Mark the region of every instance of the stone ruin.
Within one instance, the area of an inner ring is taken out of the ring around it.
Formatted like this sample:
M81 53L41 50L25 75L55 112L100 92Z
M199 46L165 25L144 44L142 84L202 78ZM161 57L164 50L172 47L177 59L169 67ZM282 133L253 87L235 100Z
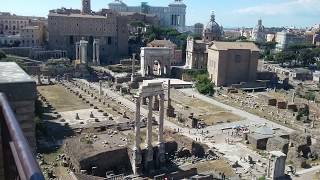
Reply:
M267 178L275 179L279 179L287 177L286 176L285 171L286 159L286 155L280 151L271 151L269 157L267 173Z
M135 128L135 141L133 149L133 160L132 167L134 174L140 174L143 166L144 172L152 172L154 168L154 161L155 159L161 168L165 162L165 145L163 136L164 116L164 96L163 83L158 81L144 81L140 88L137 96L136 97L136 105ZM148 105L147 128L147 132L145 152L144 154L145 156L143 159L140 146L141 142L140 141L141 137L140 128L140 117L141 119L140 110L141 102L143 98L148 98ZM152 125L153 97L157 98L158 96L160 97L159 104L159 122L158 145L158 151L155 157L154 155L154 149L152 143ZM144 162L141 161L144 159ZM156 157L156 159L153 158Z
M294 134L290 135L290 140L288 156L288 161L293 165L297 167L305 168L309 168L313 165L317 165L315 164L308 164L307 161L309 160L314 161L318 160L320 153L320 144L318 143L312 143L312 140L310 135L309 134L305 134L293 133Z

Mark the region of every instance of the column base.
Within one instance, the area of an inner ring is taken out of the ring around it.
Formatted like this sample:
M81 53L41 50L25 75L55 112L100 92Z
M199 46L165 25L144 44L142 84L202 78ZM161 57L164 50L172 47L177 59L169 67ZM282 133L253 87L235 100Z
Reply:
M145 172L150 174L151 173L154 171L153 153L153 147L151 146L152 147L147 147L145 152L145 156L144 169Z
M135 175L141 174L142 157L140 149L134 149L133 152L132 166L132 170Z
M165 153L165 143L161 142L161 144L159 141L158 145L159 143L159 147L158 158L157 156L160 168L164 166L166 162Z

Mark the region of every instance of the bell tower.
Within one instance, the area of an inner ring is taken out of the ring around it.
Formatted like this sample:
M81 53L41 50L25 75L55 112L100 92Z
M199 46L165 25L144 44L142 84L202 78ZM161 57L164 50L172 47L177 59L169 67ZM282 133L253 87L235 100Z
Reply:
M91 12L91 0L82 0L82 14L90 14Z

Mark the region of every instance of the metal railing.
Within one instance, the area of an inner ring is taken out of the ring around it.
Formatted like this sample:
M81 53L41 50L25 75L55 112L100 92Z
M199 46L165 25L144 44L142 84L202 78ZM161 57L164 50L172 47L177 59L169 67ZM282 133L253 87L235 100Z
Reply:
M0 143L2 143L2 153L4 172L4 176L5 180L44 180L44 177L35 158L29 145L15 116L10 106L6 97L3 93L0 93L0 124L1 130Z

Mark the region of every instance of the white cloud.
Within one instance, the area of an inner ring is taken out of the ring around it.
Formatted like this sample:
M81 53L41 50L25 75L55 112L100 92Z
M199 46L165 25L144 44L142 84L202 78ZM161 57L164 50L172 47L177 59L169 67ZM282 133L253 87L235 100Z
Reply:
M261 15L279 15L301 13L319 14L320 12L320 0L288 0L287 2L273 3L268 3L249 7L240 9L235 11L235 13L241 14L245 14L256 15L254 14Z

